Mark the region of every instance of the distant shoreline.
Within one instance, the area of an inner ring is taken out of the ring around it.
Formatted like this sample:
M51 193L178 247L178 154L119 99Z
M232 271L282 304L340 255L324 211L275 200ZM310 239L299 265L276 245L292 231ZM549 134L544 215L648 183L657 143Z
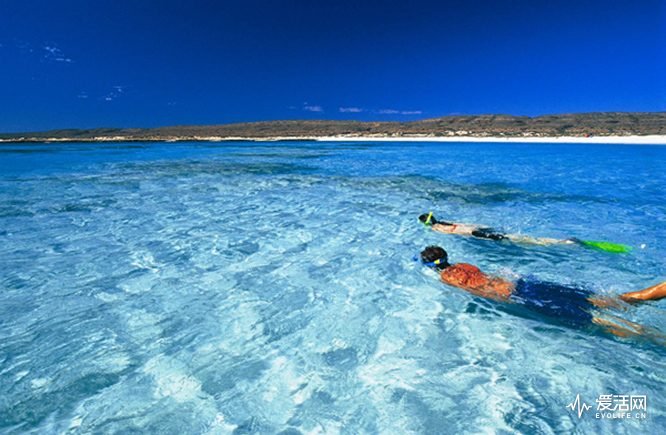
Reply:
M540 137L491 137L469 136L435 137L385 137L381 138L371 137L322 137L313 139L319 141L367 141L412 142L463 142L486 143L562 143L615 144L623 144L666 145L666 135L647 135L645 136L594 136L586 137L564 136Z
M377 135L366 136L285 136L263 137L235 137L199 136L171 138L143 138L118 136L112 137L70 138L41 138L23 137L0 139L0 144L41 143L96 143L137 142L226 142L240 141L263 142L292 141L343 142L438 142L447 143L456 142L479 143L553 143L586 144L615 144L638 145L666 145L666 135L591 136L587 137L573 136L431 136L424 135L396 136Z
M408 141L451 142L600 143L635 144L666 144L666 112L599 112L587 113L535 116L491 115L455 115L412 121L298 120L276 120L214 125L184 125L144 128L70 128L37 132L0 133L0 142L59 142L182 141L265 141L288 140L337 141Z

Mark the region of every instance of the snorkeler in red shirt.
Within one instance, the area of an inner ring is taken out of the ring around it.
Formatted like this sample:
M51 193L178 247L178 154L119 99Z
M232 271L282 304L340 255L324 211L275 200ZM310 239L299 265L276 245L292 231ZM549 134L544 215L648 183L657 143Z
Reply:
M629 336L645 335L646 328L607 313L602 312L603 308L622 307L621 301L632 303L660 299L666 297L666 282L638 291L621 294L618 298L599 297L587 290L546 282L522 278L516 281L510 281L503 278L487 275L474 265L464 263L450 264L445 250L437 246L429 246L420 253L421 263L437 270L443 282L478 296L503 302L520 304L531 310L570 326L579 327L596 324L613 334L624 337Z

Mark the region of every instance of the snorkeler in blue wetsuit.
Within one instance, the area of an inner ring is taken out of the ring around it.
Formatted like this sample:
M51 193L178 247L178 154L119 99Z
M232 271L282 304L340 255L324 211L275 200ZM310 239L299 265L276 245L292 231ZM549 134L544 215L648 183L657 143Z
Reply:
M502 302L522 304L526 308L557 320L570 326L578 327L594 324L601 326L607 331L618 336L643 335L645 329L639 325L605 313L602 317L600 310L614 306L621 306L619 300L631 303L666 298L666 282L638 291L621 294L617 299L599 297L587 290L529 279L520 279L514 282L498 277L486 275L478 267L464 263L452 264L448 263L448 255L443 248L436 246L429 246L419 254L423 264L436 269L440 274L440 279L445 283L462 289L475 295Z

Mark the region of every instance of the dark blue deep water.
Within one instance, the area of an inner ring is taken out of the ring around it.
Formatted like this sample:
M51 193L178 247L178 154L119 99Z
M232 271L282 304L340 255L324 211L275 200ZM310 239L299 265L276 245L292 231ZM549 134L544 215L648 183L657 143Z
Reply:
M645 287L666 279L666 146L399 143L234 143L6 144L0 146L0 433L75 433L425 433L663 433L666 428L666 351L656 341L612 338L593 328L573 329L535 315L484 301L439 282L435 274L413 262L411 257L428 243L445 246L453 262L464 261L512 279L523 276L583 287L604 296ZM437 234L418 226L416 216L431 210L441 218L492 226L508 232L537 236L607 240L634 246L632 253L617 256L574 246L522 246ZM598 420L595 401L601 395L647 395L646 418ZM616 309L611 313L666 333L666 300ZM577 397L594 408L581 416L565 407Z

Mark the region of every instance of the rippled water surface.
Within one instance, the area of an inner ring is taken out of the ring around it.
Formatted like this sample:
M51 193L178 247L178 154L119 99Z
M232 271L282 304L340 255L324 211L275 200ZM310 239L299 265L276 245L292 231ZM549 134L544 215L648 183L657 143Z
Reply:
M648 286L666 278L666 148L646 146L285 142L281 143L45 144L0 145L0 432L193 433L390 433L519 432L662 433L666 427L666 351L656 343L610 338L595 330L577 330L490 303L439 283L436 275L413 262L411 257L426 244L443 244L453 261L465 261L504 276L530 275L611 295ZM614 255L573 247L526 247L438 234L419 227L415 217L429 210L446 219L490 225L513 233L614 241L635 246L629 255ZM648 395L647 419L605 421L564 408L578 395L593 406L600 394ZM663 301L627 309L622 317L666 332Z

